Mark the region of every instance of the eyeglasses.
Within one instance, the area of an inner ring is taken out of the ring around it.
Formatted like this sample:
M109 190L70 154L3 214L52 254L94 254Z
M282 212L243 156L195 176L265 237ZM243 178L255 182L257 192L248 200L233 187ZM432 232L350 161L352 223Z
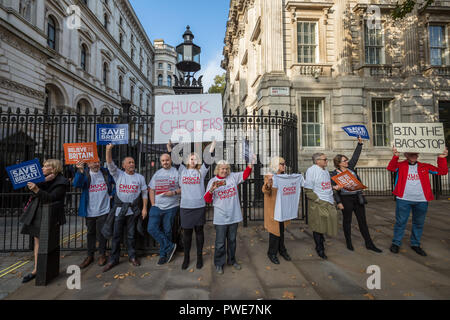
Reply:
M348 162L349 160L347 158L346 160L342 160L341 162Z

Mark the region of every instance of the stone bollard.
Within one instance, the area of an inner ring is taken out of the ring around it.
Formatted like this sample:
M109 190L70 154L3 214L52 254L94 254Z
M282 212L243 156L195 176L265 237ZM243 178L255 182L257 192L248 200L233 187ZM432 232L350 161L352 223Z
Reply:
M52 214L52 204L43 204L39 210L42 210L42 215L37 264L37 273L35 283L36 286L46 286L48 283L59 275L60 257L60 228L59 224L55 223L56 218L54 214Z

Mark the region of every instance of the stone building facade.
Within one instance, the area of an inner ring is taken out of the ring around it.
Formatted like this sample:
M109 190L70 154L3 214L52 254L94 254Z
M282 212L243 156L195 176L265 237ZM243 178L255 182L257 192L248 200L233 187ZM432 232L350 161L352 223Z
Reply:
M311 155L316 152L326 152L330 161L337 152L351 156L356 141L347 135L340 127L353 124L363 124L368 128L371 139L366 143L358 166L383 167L391 157L390 123L399 122L428 122L443 121L446 127L447 143L449 145L450 75L449 36L450 32L450 1L437 1L426 10L417 10L402 20L394 22L390 15L396 1L380 0L370 1L377 8L369 7L369 1L327 0L314 1L268 0L231 0L225 39L223 67L227 72L227 83L223 102L225 111L281 110L295 113L298 117L299 167L302 171L311 165ZM422 155L420 159L435 162L435 156ZM373 12L378 12L380 18L375 21Z
M154 39L155 57L154 63L155 67L154 69L155 89L155 95L175 94L173 88L175 84L175 76L180 78L181 74L176 67L177 61L177 55L174 47L169 45L165 43L163 39Z
M50 110L60 110L84 113L91 113L95 110L99 113L109 113L121 108L121 103L123 99L132 101L132 112L150 112L154 98L154 85L153 81L155 50L128 0L0 0L0 105L3 109L10 107L14 110L18 108L40 108Z

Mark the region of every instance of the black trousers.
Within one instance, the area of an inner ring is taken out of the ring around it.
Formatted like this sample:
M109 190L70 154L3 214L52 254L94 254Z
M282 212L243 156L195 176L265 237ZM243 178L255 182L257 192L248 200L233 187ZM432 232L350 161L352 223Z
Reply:
M98 238L99 244L99 255L105 255L106 249L107 239L102 235L101 231L108 215L106 214L98 217L86 217L87 235L87 239L88 255L93 257L95 253L96 249L96 242Z
M271 255L277 255L278 251L280 253L286 253L287 251L284 244L284 222L279 222L280 235L279 237L271 233L269 233L269 245L268 254Z
M118 263L120 258L120 248L121 236L123 235L124 227L126 227L127 233L127 237L126 241L127 245L128 257L130 259L136 258L135 245L135 236L136 224L134 215L130 215L126 216L116 216L114 223L114 232L112 242L112 247L110 259L110 263Z
M366 245L371 244L372 242L366 220L365 210L365 206L360 204L357 195L343 195L341 197L344 208L343 213L343 229L345 237L347 242L351 242L351 227L353 211L355 213L361 234L365 241Z

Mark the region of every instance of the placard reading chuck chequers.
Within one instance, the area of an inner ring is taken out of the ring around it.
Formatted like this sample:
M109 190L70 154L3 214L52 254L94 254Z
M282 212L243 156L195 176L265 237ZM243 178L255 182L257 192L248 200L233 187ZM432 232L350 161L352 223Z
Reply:
M441 154L445 148L445 140L443 127L443 123L394 123L392 126L392 134L394 147L400 152L428 153Z

